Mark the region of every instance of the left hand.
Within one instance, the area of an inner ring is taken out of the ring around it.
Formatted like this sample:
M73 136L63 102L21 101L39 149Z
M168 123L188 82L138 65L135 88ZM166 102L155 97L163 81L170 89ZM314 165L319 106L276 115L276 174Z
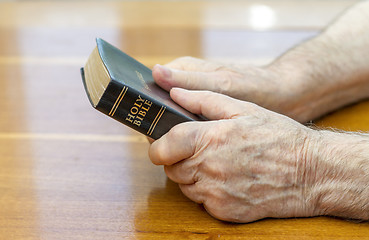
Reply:
M294 70L300 69L288 67L286 71L281 67L272 67L272 65L263 67L253 66L248 64L230 63L221 63L203 60L191 57L181 57L163 66L159 65L155 65L152 71L153 78L158 85L167 91L174 87L184 88L190 90L205 90L220 93L240 100L252 102L263 107L290 117L300 122L306 122L321 115L323 113L317 113L317 108L313 111L307 107L316 102L320 97L311 94L318 91L314 91L317 84L322 85L321 81L316 84L312 81L308 81L309 85L306 84L306 80L296 76L297 74ZM305 94L309 94L308 98ZM307 98L310 102L306 102ZM313 90L308 88L314 88Z
M149 152L150 158L154 164L165 166L165 172L169 178L178 183L183 193L189 198L198 203L202 203L208 212L213 216L222 220L237 222L249 222L268 217L294 217L319 215L315 208L309 183L311 179L319 178L309 171L309 165L314 164L314 159L310 159L309 145L315 138L316 131L308 128L289 118L262 108L254 104L234 99L220 94L203 91L191 91L175 88L170 91L172 99L190 111L204 116L213 121L199 122L188 122L175 126L164 136L152 143Z

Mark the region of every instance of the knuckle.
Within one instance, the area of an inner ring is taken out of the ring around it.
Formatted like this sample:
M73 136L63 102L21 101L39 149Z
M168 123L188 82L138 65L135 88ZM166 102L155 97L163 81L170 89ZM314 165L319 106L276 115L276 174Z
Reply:
M228 72L221 72L220 77L219 83L216 86L218 87L217 91L220 93L223 93L228 94L238 89L234 89L234 82L233 78L232 73Z
M211 102L215 100L215 98L219 97L220 95L221 94L217 93L207 90L203 90L201 91L202 93L202 97L205 103L206 102ZM220 103L218 106L220 107Z
M225 200L226 201L205 201L204 206L207 212L212 216L223 221L234 222L248 222L243 215L247 215L247 213L243 212L245 210L242 210L242 213L237 210L234 209L233 205Z
M177 59L184 62L190 62L194 60L195 60L197 59L191 56L184 56Z
M260 108L257 104L250 102L245 102L245 106L248 106L246 107L255 111L258 110L260 110Z
M213 199L209 199L209 198L204 200L204 206L207 212L212 216L218 219L225 220L227 220L227 211L225 211L224 205L220 204L220 202Z
M186 68L187 64L193 62L196 58L189 56L184 56L176 59L165 65L168 67L177 68L183 70Z
M187 136L190 130L192 129L188 127L188 123L182 123L180 124L179 124L170 129L168 133L167 134L167 138L168 138L170 142L180 138L183 137L189 137Z

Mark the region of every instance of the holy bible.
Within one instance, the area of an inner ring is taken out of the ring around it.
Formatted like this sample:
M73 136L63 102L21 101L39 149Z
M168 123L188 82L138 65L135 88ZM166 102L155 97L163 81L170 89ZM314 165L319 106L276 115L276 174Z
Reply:
M94 108L128 126L154 139L158 139L177 124L188 121L200 120L200 117L193 114L187 111L178 105L170 98L169 93L161 88L154 82L151 70L142 64L110 44L100 38L96 39L97 46L90 55L87 62L81 72L83 83L89 100Z

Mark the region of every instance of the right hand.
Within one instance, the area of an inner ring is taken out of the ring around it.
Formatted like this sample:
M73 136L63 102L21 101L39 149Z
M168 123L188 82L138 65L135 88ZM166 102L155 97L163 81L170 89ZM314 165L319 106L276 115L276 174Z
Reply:
M173 88L170 93L173 100L186 109L196 114L202 115L211 121L198 121L183 123L175 126L166 134L157 140L150 146L149 155L152 162L157 165L163 165L167 176L179 185L183 193L193 201L203 204L206 210L214 217L228 221L245 223L268 217L284 218L313 216L323 214L316 206L319 199L315 194L316 186L320 186L321 175L316 174L319 168L319 161L314 152L319 150L314 148L320 141L320 135L318 131L310 129L287 117L265 109L251 103L234 99L217 93L206 91L189 91L177 88Z
M298 121L303 122L310 121L312 116L300 113L304 105L301 100L302 85L293 79L292 74L282 77L279 71L273 71L269 68L265 67L259 67L242 64L222 64L203 60L191 57L181 57L163 66L159 65L155 65L153 69L153 77L157 84L167 91L174 87L178 87L191 90L207 90L224 94L234 98L255 103L270 110L286 115Z

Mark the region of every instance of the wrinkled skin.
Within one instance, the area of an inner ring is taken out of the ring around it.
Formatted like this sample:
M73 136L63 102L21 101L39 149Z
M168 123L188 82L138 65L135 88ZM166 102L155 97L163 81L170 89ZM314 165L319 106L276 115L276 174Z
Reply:
M251 103L239 101L223 95L205 91L189 91L175 88L171 92L171 97L178 103L192 112L206 116L210 121L185 123L176 126L160 139L152 143L149 152L150 158L154 164L165 166L165 171L169 178L178 183L183 193L189 198L198 203L202 203L210 214L219 219L236 222L248 222L267 217L285 217L310 216L318 214L313 203L305 197L310 195L310 188L307 177L312 174L305 172L307 163L311 163L312 159L307 159L308 146L315 137L316 132L285 116L270 111Z
M308 91L311 95L310 85L307 86L305 80L299 80L290 70L286 75L282 68L252 66L247 64L241 64L221 63L190 57L181 57L163 66L159 65L154 66L153 71L153 76L157 84L168 91L173 87L178 87L191 90L207 90L223 94L240 100L249 101L268 109L288 116L300 122L305 122L316 116L305 108L307 100L305 96ZM305 112L302 115L301 111Z

